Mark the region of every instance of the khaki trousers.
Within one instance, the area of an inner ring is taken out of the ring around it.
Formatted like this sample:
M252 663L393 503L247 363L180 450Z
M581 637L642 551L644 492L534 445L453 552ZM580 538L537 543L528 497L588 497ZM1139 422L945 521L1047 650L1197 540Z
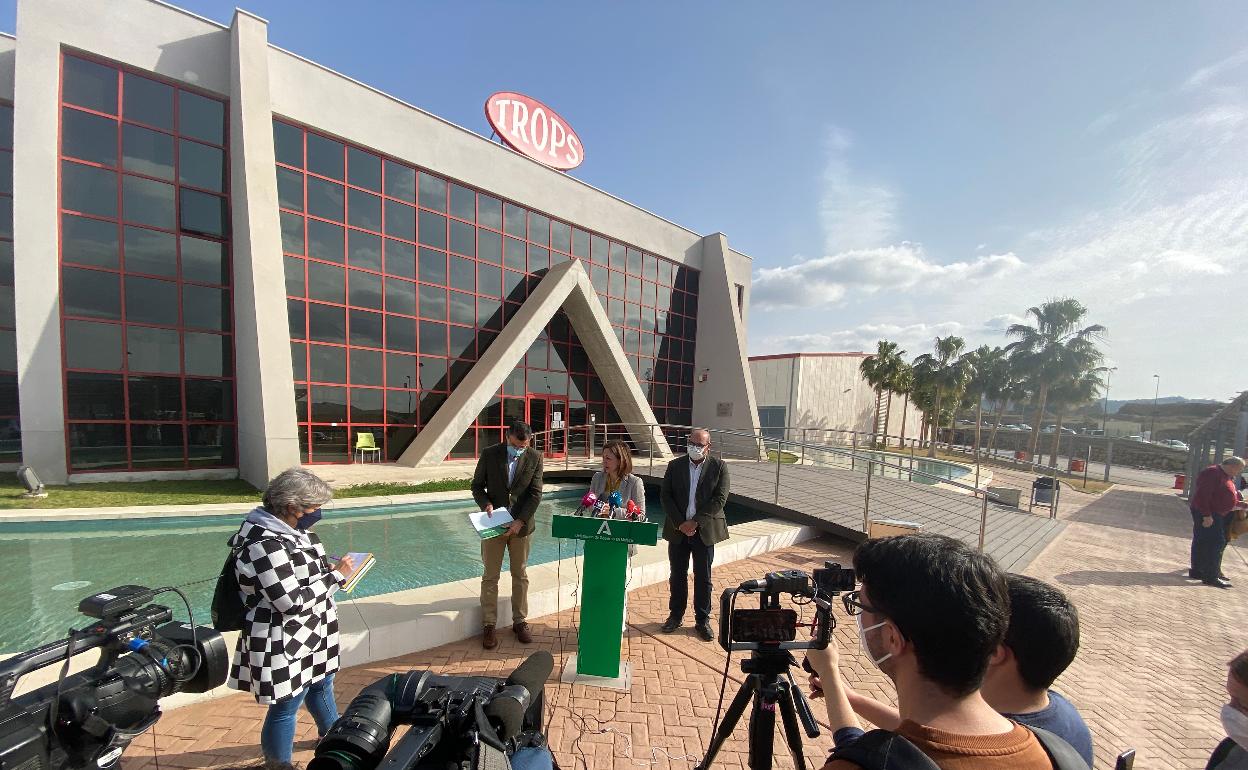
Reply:
M528 610L527 597L529 582L527 575L527 564L532 536L509 536L504 535L481 541L481 551L484 570L481 586L481 604L484 625L497 625L497 611L498 586L504 553L509 554L512 582L512 610L513 624L525 622Z

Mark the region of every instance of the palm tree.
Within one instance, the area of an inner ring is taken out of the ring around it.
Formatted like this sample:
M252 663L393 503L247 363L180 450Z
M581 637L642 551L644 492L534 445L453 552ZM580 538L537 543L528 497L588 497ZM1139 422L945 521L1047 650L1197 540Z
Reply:
M1054 436L1050 454L1050 466L1056 466L1060 446L1061 432L1064 414L1067 410L1085 405L1097 397L1104 385L1102 377L1106 370L1103 366L1083 371L1076 377L1062 381L1051 386L1049 393L1049 400L1053 407L1056 417Z
M915 376L913 366L902 359L889 383L889 391L890 407L887 411L891 412L891 395L896 394L903 396L903 404L900 422L900 446L904 450L905 441L907 409L910 402L910 397L915 384Z
M931 433L928 449L928 457L935 457L938 432L941 421L941 408L942 400L949 396L959 397L966 383L969 373L966 366L961 364L958 359L965 345L965 341L960 337L951 335L943 338L936 337L934 354L924 354L916 360L916 367L922 366L925 372L930 372L931 386L933 390L931 410L928 414Z
M1075 299L1063 298L1049 301L1040 306L1028 308L1027 315L1035 319L1035 325L1013 324L1007 329L1007 336L1018 338L1007 346L1012 360L1032 383L1035 392L1036 416L1028 451L1034 456L1038 443L1046 403L1051 385L1066 379L1075 379L1082 372L1095 368L1103 356L1097 345L1106 328L1097 324L1079 328L1088 309Z
M937 375L935 359L931 355L925 354L916 358L911 367L912 383L909 394L911 403L924 415L921 421L919 441L921 447L926 445L928 433L928 427L932 421L932 410L935 403L936 379Z
M873 442L875 442L884 409L884 392L889 389L889 400L891 409L891 397L890 382L895 377L898 367L904 363L901 358L904 353L896 343L881 340L877 342L877 353L863 359L859 368L860 373L875 392L877 400L875 420L873 430ZM887 421L885 421L883 433L887 436Z
M967 387L967 395L971 400L971 404L976 410L976 422L974 448L976 455L980 451L982 434L983 403L985 399L995 402L999 399L1000 391L1004 384L1006 355L1002 348L983 345L962 357L970 370L970 377Z
M990 396L996 401L997 406L992 431L989 438L988 449L990 455L995 449L995 442L1002 418L1006 409L1011 402L1018 403L1027 398L1028 394L1025 381L1019 378L1018 373L1014 370L1011 358L1007 356L1000 362L1001 374L1000 387L995 389Z

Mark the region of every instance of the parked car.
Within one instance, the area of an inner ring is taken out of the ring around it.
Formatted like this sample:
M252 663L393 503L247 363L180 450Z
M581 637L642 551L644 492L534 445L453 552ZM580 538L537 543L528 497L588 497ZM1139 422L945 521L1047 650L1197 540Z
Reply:
M1158 442L1159 445L1182 451L1187 451L1191 448L1185 442L1175 439L1166 439Z
M1125 437L1125 440L1139 442L1143 443L1147 443L1144 438L1140 435L1133 434Z
M1085 435L1096 437L1103 437L1105 434L1104 430L1100 429L1086 429L1084 432Z

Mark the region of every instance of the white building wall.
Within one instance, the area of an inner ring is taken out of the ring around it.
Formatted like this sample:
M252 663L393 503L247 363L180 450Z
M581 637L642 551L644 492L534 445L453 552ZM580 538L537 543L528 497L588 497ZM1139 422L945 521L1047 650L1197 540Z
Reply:
M876 395L857 369L867 353L836 353L752 358L749 363L758 406L785 406L789 426L832 431L848 431L871 432L875 416ZM888 433L901 436L903 398L894 395ZM922 416L908 406L905 419L905 437L917 437ZM806 435L812 443L817 435L813 430ZM789 438L798 439L800 434L792 434Z

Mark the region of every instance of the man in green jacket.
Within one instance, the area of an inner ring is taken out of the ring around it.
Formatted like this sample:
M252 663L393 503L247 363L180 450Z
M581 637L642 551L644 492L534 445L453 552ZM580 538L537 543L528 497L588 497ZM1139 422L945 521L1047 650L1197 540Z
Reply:
M529 425L518 421L509 426L505 441L482 451L476 467L471 487L474 500L481 510L489 512L496 508L506 508L514 520L505 534L481 541L481 549L484 571L481 587L481 602L483 617L483 647L488 650L498 647L496 630L498 586L504 552L509 555L512 580L512 629L520 643L532 643L531 630L526 621L528 584L527 565L535 513L543 495L543 461L541 453L530 446L532 431Z
M661 503L665 514L664 537L668 542L670 573L669 615L661 630L671 634L681 625L688 602L687 576L691 556L694 569L694 594L695 632L704 641L713 641L714 635L710 622L713 585L711 575L715 544L729 538L724 509L730 490L729 471L723 460L709 455L711 440L707 429L695 429L689 434L686 455L672 460L667 466L661 486Z

